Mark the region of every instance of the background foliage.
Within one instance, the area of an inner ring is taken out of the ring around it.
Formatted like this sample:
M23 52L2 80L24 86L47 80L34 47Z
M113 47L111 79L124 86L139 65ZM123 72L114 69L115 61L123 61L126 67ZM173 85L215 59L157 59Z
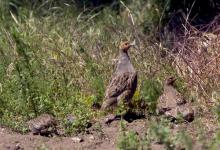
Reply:
M189 97L193 97L186 90L188 80L184 80L184 76L179 75L177 70L172 65L175 42L173 43L176 33L183 33L187 29L182 26L187 18L187 23L194 25L193 30L201 29L201 24L209 24L216 16L219 12L219 4L218 0L205 1L199 0L195 1L161 0L126 0L122 2L118 0L44 0L0 0L0 7L0 108L0 124L11 127L15 130L25 132L27 129L25 125L26 121L43 113L50 113L56 116L62 123L62 127L65 128L66 133L80 132L85 130L93 119L101 115L99 111L92 108L93 104L101 104L103 100L105 88L108 83L115 66L115 59L118 53L118 46L121 40L136 40L140 51L130 50L132 61L137 69L139 76L139 80L138 89L134 97L135 110L142 111L151 115L155 112L157 100L162 91L163 80L168 76L172 75L179 76L178 89ZM156 129L162 125L152 125L148 132L163 141L169 146L173 139L169 139L169 133L166 127L161 127L157 134ZM124 144L129 147L134 146L134 140L141 143L135 134L128 132L124 133L119 141L119 148L123 149ZM69 113L76 117L76 121L70 123L66 120ZM218 87L215 81L211 82L206 82L207 87ZM211 95L213 90L218 93L220 91L210 88L207 93ZM143 108L141 105L142 102L148 106ZM219 103L215 103L215 108L218 108ZM217 118L219 118L219 111L216 111ZM191 37L191 31L186 39ZM132 142L126 144L127 140ZM204 76L205 81L208 76ZM213 142L214 146L218 142Z

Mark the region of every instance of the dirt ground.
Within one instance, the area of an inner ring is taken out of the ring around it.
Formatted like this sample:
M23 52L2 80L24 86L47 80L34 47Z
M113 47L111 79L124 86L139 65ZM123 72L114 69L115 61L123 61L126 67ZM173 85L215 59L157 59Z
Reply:
M67 137L53 136L55 137L45 137L37 135L32 135L31 133L23 135L18 133L13 132L3 127L0 127L0 150L32 150L39 149L43 150L47 149L52 150L116 150L117 142L121 129L120 120L112 122L110 125L106 125L103 121L98 121L90 127L86 133L80 135ZM138 119L131 122L126 122L126 129L136 132L140 137L143 137L146 131L146 127L149 126L147 120L142 118L143 119ZM186 124L176 125L172 130L173 133L177 132L183 129L195 137L197 137L196 132L195 134L195 129L198 128L197 124L190 123ZM209 134L207 138L211 136L216 130L214 124L210 127L210 121L205 125ZM165 149L163 145L154 143L151 147L154 150L161 150ZM202 149L199 144L194 145L194 149L198 150ZM80 138L84 140L81 142L74 141L74 138Z
M118 137L120 132L120 121L115 121L110 124L111 125L106 125L103 123L97 123L91 127L88 131L88 133L82 135L78 135L77 137L72 136L70 137L45 137L36 135L28 134L23 135L21 134L10 131L6 128L0 127L0 149L3 150L18 150L23 149L27 150L40 149L65 150L73 150L77 149L82 150L80 149L87 150L112 150L116 149L116 141ZM130 123L126 123L127 129L132 130L141 136L144 132L146 124L146 120L144 119L140 119L134 121ZM84 140L81 142L77 142L72 139L75 138L80 138ZM160 145L154 145L155 149L160 149L163 147Z

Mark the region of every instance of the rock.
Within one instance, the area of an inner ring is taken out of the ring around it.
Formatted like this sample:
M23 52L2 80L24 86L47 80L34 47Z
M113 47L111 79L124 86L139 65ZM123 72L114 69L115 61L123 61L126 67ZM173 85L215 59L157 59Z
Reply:
M80 143L84 141L82 138L78 137L73 137L70 139L72 139L74 143Z
M87 120L86 127L87 129L91 127L92 127L92 123L88 121Z
M25 148L22 147L20 142L16 141L15 144L16 144L14 148L14 150L23 150Z
M195 114L193 109L188 109L182 113L183 117L186 121L191 122L194 120Z
M15 150L21 150L25 149L21 147L20 144L21 143L17 144L16 145L14 149Z
M0 128L0 134L4 133L5 129L4 128Z
M101 106L99 103L95 102L92 104L92 109L97 110L98 110L102 107Z
M76 117L71 114L68 114L66 118L67 122L72 124L76 119Z
M95 138L93 135L90 135L89 138L92 142Z

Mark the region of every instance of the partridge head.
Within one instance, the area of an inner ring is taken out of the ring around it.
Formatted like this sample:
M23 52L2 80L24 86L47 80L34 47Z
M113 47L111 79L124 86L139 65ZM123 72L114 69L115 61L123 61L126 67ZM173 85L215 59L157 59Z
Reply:
M133 46L135 46L135 39L133 42L125 41L126 42L121 42L120 46L119 47L120 50L126 53L127 53L128 50Z
M172 76L170 77L168 77L165 81L165 85L169 85L173 86L176 80L176 78Z

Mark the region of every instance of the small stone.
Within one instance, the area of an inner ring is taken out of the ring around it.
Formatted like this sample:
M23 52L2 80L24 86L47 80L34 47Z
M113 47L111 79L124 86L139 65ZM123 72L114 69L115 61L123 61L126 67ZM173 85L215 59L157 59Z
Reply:
M194 111L191 109L187 110L189 111L183 112L183 117L186 121L191 122L194 120Z
M90 136L89 137L90 140L94 140L96 138L92 135Z
M10 149L12 147L9 145L4 146L7 148L5 149Z
M92 127L92 123L91 122L87 122L86 127L87 129L91 127Z
M23 149L20 145L22 144L18 143L17 143L14 148L14 150L23 150Z
M97 110L99 110L101 107L102 106L98 103L94 102L92 105L92 109Z
M141 100L140 104L139 104L141 109L145 109L149 106L148 105L144 100Z
M76 120L76 116L75 118L72 114L68 114L66 118L68 122L68 123L72 123Z
M72 139L74 143L80 143L84 141L82 138L78 137L73 137L70 139Z
M0 134L3 134L5 130L4 128L1 128Z

